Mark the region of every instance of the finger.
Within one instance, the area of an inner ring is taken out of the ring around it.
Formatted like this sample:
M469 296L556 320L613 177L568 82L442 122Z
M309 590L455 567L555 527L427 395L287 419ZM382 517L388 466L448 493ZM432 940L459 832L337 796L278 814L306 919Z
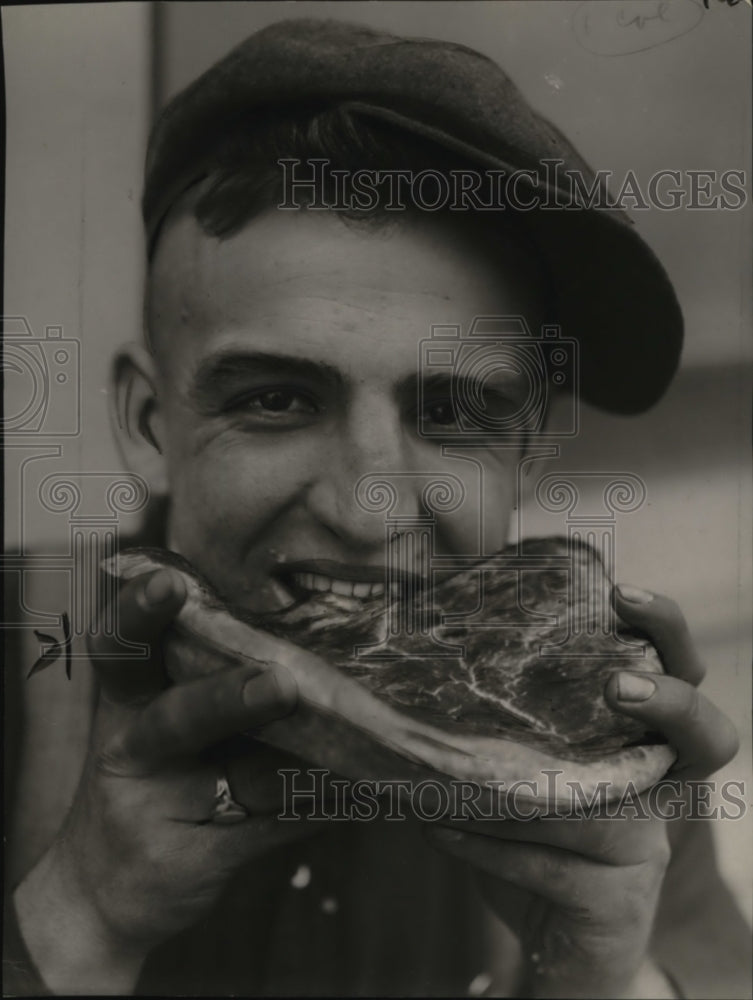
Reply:
M287 783L284 777L279 773L280 769L296 770L302 774L301 780L306 780L306 763L300 758L244 736L237 746L225 743L222 749L229 748L229 752L223 753L224 769L235 798L252 812L281 812L284 808Z
M275 815L254 815L236 824L220 824L201 820L192 832L197 848L208 858L213 858L231 875L237 871L238 866L267 850L318 836L325 832L324 825L298 818L295 822L280 821Z
M644 804L642 812L633 800L624 810L615 815L595 817L560 817L538 818L522 822L511 820L474 820L443 821L443 825L499 840L541 844L571 852L584 858L616 866L639 864L662 849L666 839L662 824L651 820L650 813Z
M297 699L297 687L291 674L281 666L261 671L245 667L223 671L169 688L145 706L118 735L102 758L108 770L131 774L151 773L169 761L196 754L212 745L239 733L262 726L287 715L294 710Z
M731 721L693 685L671 676L622 671L610 677L605 688L605 698L612 707L634 718L639 719L649 728L663 734L671 746L677 750L678 759L671 773L682 772L683 778L705 776L717 770L734 757L739 748L739 738Z
M98 675L102 694L111 701L127 703L151 697L165 686L165 678L160 662L159 641L163 633L180 609L186 597L185 585L180 575L169 569L162 569L140 576L126 583L118 594L113 626L108 628L108 614L103 612L96 627L87 637L88 651Z
M706 672L689 631L685 618L677 604L669 598L626 585L617 585L612 592L613 605L620 618L647 634L658 650L667 673L696 685L700 683Z
M251 810L248 815L233 823L214 822L214 818L218 780L222 773L215 767L210 767L198 782L195 768L190 772L188 798L184 793L174 801L170 796L176 786L172 772L164 779L165 789L160 795L161 813L172 822L194 826L195 844L199 851L223 866L229 865L228 872L235 870L234 857L241 863L248 854L249 846L255 854L264 849L310 837L323 830L321 826L301 818L294 821L280 821L278 817L279 809ZM230 781L230 793L233 799L243 805L234 786ZM237 844L241 855L234 855L232 844ZM217 854L218 840L221 846Z
M425 833L432 844L451 855L469 863L474 867L523 889L536 893L565 908L570 908L573 903L573 886L585 882L595 863L548 845L506 842L433 823Z

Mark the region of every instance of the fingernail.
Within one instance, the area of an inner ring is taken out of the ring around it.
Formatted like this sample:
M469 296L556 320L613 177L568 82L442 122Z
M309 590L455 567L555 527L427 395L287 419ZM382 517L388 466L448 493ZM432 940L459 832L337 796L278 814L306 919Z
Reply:
M634 702L647 700L654 694L656 687L655 682L648 677L625 672L618 675L618 695L620 700Z
M639 588L628 585L618 584L617 589L622 598L630 602L640 604L649 604L653 599L653 594Z
M164 603L173 594L173 584L171 575L168 571L162 570L158 570L148 581L145 587L145 596L149 605L154 606Z

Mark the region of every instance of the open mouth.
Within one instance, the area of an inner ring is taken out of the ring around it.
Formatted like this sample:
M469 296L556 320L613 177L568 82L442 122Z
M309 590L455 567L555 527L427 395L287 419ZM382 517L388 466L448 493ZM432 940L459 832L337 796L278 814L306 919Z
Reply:
M295 589L311 594L315 592L322 593L330 592L341 596L363 598L381 596L385 591L384 583L355 582L337 579L315 573L294 573L289 579Z
M426 580L417 574L405 572L391 572L389 579L386 567L351 566L323 560L312 561L287 563L277 568L275 575L298 600L305 600L317 595L330 593L346 598L365 600L381 597L387 592L395 598L425 588Z

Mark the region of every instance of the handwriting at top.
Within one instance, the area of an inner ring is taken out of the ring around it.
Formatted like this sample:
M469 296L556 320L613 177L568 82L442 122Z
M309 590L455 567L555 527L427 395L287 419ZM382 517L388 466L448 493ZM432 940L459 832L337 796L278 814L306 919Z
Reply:
M667 0L663 0L657 6L656 12L648 15L640 13L635 14L631 17L622 9L618 11L616 19L617 23L623 27L634 25L640 30L644 29L645 24L655 20L668 21L667 14L670 8L670 4Z
M697 27L704 17L705 11L701 0L656 0L650 3L645 0L584 0L574 12L572 24L574 33L580 45L587 50L599 56L619 56L642 51L664 44L687 33Z

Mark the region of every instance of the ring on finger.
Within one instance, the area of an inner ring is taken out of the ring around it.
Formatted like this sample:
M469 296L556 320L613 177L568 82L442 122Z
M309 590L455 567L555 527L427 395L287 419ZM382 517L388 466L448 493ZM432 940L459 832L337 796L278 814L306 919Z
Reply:
M234 824L245 821L250 815L247 809L233 798L228 779L224 773L217 777L213 810L210 820L214 824L227 825Z

